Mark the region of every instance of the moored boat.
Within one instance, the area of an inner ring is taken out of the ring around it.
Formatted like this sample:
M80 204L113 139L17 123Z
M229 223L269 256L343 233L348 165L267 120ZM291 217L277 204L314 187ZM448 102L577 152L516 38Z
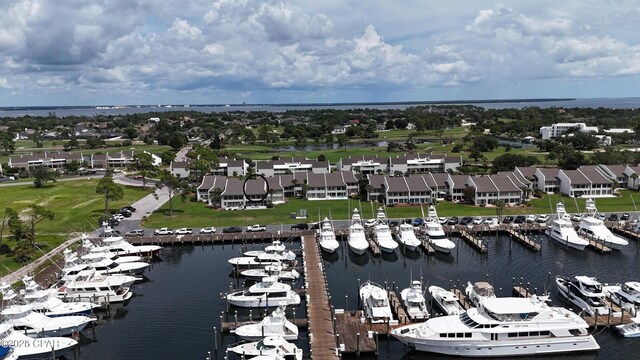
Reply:
M390 229L387 223L386 214L382 207L379 207L377 214L377 222L374 226L374 240L378 245L382 251L389 253L395 252L398 246L397 242L393 240Z
M348 244L350 249L356 254L361 255L365 253L369 247L369 244L366 238L360 214L357 208L354 208L352 215L352 222L349 228Z
M444 253L450 253L455 247L455 243L450 240L446 235L438 217L435 206L431 205L428 208L427 218L424 222L424 231L426 239L431 246L437 251Z
M453 292L449 291L437 286L430 286L428 290L433 300L438 306L446 315L458 315L464 313L464 309L461 305L457 296Z
M333 253L339 248L339 244L336 239L336 236L334 231L330 220L326 216L322 223L320 229L317 231L316 236L318 242L322 250L329 253Z
M557 218L553 220L552 225L544 232L554 240L563 245L582 251L585 247L589 245L588 241L577 234L571 221L567 219L568 215L566 213L564 206L561 202L557 202L556 208Z
M223 294L228 303L239 307L252 308L261 308L274 307L283 303L287 305L298 305L300 302L300 297L296 292L292 290L290 285L279 282L274 277L268 277L248 288L249 289L236 290Z
M403 245L407 249L412 251L416 250L419 245L421 244L414 232L414 228L411 224L403 223L399 225L398 233L396 237L398 242Z
M400 295L402 302L407 314L412 321L421 321L429 318L429 314L424 295L424 292L421 281L415 280L411 282L410 287L403 289L400 293Z
M586 199L585 213L582 218L579 225L578 233L602 243L606 246L610 248L619 250L628 245L628 241L625 239L613 234L605 225L603 220L600 220L598 211L592 198Z
M573 278L558 276L555 279L559 294L577 307L583 310L588 314L592 316L609 314L610 310L609 306L605 303L605 295L602 286L595 278L586 276L574 276Z
M15 356L12 358L23 359L51 359L52 356L56 358L64 356L70 352L75 345L79 344L76 340L66 337L45 337L36 339L26 336L23 332L15 331L10 323L2 322L0 325L0 346L10 345L12 349L10 355Z
M258 340L270 336L279 336L288 341L294 341L298 339L299 332L298 327L287 319L285 314L286 304L281 304L269 315L257 323L242 325L233 331L236 335L243 339L250 340Z
M395 323L388 298L388 292L381 286L371 281L367 281L360 286L359 293L361 303L363 307L363 315L370 323Z
M302 360L303 351L294 344L288 342L280 336L270 336L256 342L244 342L230 346L228 350L236 354L247 358L257 356L269 356L280 355L285 357L285 359L289 359Z

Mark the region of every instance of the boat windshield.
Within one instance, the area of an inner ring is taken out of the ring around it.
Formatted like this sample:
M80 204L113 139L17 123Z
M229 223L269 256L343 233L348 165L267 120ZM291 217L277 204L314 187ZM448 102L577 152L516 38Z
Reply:
M383 307L387 306L387 304L386 299L372 299L373 306L376 307Z
M264 343L264 340L260 340L256 345L256 349L259 350L271 350L276 348L276 346L274 345L269 345Z
M434 240L446 240L447 238L445 234L440 234L442 235L429 235L429 239Z
M586 284L585 283L584 288L590 292L595 293L601 293L602 291L602 289L600 285L594 284Z

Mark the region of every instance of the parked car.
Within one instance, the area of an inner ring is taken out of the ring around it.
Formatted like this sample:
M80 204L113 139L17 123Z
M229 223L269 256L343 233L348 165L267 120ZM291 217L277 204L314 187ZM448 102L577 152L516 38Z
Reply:
M445 217L440 217L439 219L438 217L438 222L443 225L447 223L448 221L449 220Z
M132 206L128 205L130 206L125 206L121 209L125 209L131 212L136 212L136 208Z
M117 219L115 220L121 221L125 218L124 217L123 215L118 213L119 214L114 214L112 215L112 219Z
M536 215L527 215L526 218L526 222L528 223L532 223L536 221L537 217Z
M397 221L393 220L389 222L389 226L392 227L394 227L399 226L399 222ZM420 226L418 225L413 225L416 226Z
M309 229L309 225L306 223L300 223L291 226L291 230L307 230Z
M514 220L515 219L511 216L505 216L503 219L502 223L507 224L509 224L513 222Z
M254 224L247 227L246 231L249 232L255 232L266 231L266 226L263 226L258 224Z
M124 217L127 218L131 217L132 216L132 212L125 209L126 210L121 210L120 214Z
M174 231L175 236L176 235L184 235L191 234L193 233L192 229L188 228L181 228Z
M616 214L610 214L609 218L608 216L608 221L618 221L618 215Z
M459 220L458 217L454 216L455 217L451 217L447 222L447 225L457 225Z
M526 221L526 217L522 215L517 215L519 216L516 216L513 222L516 224L521 224L525 222Z
M571 218L572 221L578 222L582 220L582 214L574 214Z
M498 224L498 220L496 218L490 217L491 218L486 218L483 223L486 225L496 225Z
M206 228L201 228L199 232L201 234L209 234L217 232L215 227L204 227Z
M478 225L482 224L483 220L482 217L478 216L473 219L473 223L474 225Z
M117 226L120 222L121 221L113 218L112 218L108 220L108 225L112 227L115 226Z
M368 228L372 227L377 224L377 220L375 219L369 219L364 223L364 227Z
M412 221L412 225L415 226L421 226L423 223L424 222L422 218L416 218Z
M127 236L144 236L144 229L134 229L126 233Z
M173 235L173 229L172 229L164 227L163 228L157 229L154 231L154 235Z
M628 213L624 213L620 216L620 220L625 221L629 220L630 216Z
M541 215L535 220L539 223L546 223L549 219L549 215L545 214Z
M225 233L238 233L242 232L242 228L241 228L237 226L228 226L230 227L225 227L222 232Z
M469 224L474 220L470 217L466 216L467 217L463 217L460 221L460 225L467 225Z

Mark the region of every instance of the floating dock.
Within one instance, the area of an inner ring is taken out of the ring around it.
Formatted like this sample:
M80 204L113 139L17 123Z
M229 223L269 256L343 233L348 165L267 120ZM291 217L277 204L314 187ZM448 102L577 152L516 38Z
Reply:
M485 254L483 253L487 253L487 247L485 243L480 239L470 234L470 233L463 229L459 233L461 237L475 249L479 252Z
M507 227L505 232L510 235L512 239L518 241L526 247L534 251L541 251L541 246L537 243L528 237L521 231L516 231L516 229L512 227Z

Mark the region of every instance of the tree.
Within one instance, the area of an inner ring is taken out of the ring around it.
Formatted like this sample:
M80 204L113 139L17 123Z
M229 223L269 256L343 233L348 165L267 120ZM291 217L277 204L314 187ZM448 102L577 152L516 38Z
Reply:
M639 178L638 174L634 172L634 173L630 175L630 177L633 181L632 189L636 190L637 189L636 184L638 178Z
M477 164L478 160L484 158L484 156L482 152L479 148L473 147L472 147L471 151L469 154L469 158L474 159L474 164Z
M219 208L221 205L222 196L221 195L223 191L221 188L215 187L211 193L210 201L213 206L217 208Z
M506 205L504 200L498 199L500 200L496 200L494 204L496 208L496 213L498 220L499 223L503 222L502 221L502 216L505 206Z
M17 221L15 220L20 221L18 213L12 208L6 208L4 213L1 219L0 228L0 244L2 243L4 231L5 227L10 227L11 223Z
M131 126L129 127L127 127L124 131L125 135L130 139L134 139L138 136L138 132L135 127Z
M43 166L37 166L31 173L32 177L34 178L33 183L34 181L34 187L40 188L49 181L56 182L56 178L59 174L53 170Z
M40 205L34 204L29 206L27 215L30 229L30 237L31 243L35 250L35 226L40 222L45 219L49 220L53 220L55 218L55 214L53 211L46 208Z
M160 155L161 160L163 165L168 165L174 160L176 156L175 152L169 150L162 152Z
M80 168L80 164L78 161L74 160L73 161L65 163L64 166L64 170L69 173L76 173L78 172Z
M34 254L34 247L30 244L28 240L19 240L16 244L14 251L14 259L18 262L28 262Z
M113 181L113 175L109 170L100 180L97 185L96 189L96 193L100 194L104 194L105 198L105 203L104 220L106 221L109 216L109 201L111 200L116 201L122 199L124 196L124 189L121 185L117 184Z
M12 154L15 150L15 142L13 137L11 133L6 132L2 132L1 134L0 132L0 149L2 149L1 155L7 155Z
M150 153L142 152L134 154L134 159L136 160L135 167L138 172L141 177L142 175L143 188L146 188L146 181L147 177L153 173L154 168L152 155Z
M497 172L500 171L513 171L517 167L526 167L531 166L537 164L537 158L534 156L530 156L510 153L506 153L496 157L492 163L493 171Z
M470 204L475 204L475 198L476 192L475 188L471 186L467 186L463 191L463 197L464 201Z
M72 137L68 142L65 142L63 147L65 151L68 151L79 148L79 143L76 137Z
M170 211L169 216L173 216L173 206L172 201L175 194L177 192L181 189L181 185L180 180L173 175L167 170L163 170L160 176L160 180L155 184L158 189L165 187L169 190L169 203Z
M340 148L344 148L346 151L346 147L349 141L349 137L347 135L343 134L338 134L336 138L337 140L338 145Z

